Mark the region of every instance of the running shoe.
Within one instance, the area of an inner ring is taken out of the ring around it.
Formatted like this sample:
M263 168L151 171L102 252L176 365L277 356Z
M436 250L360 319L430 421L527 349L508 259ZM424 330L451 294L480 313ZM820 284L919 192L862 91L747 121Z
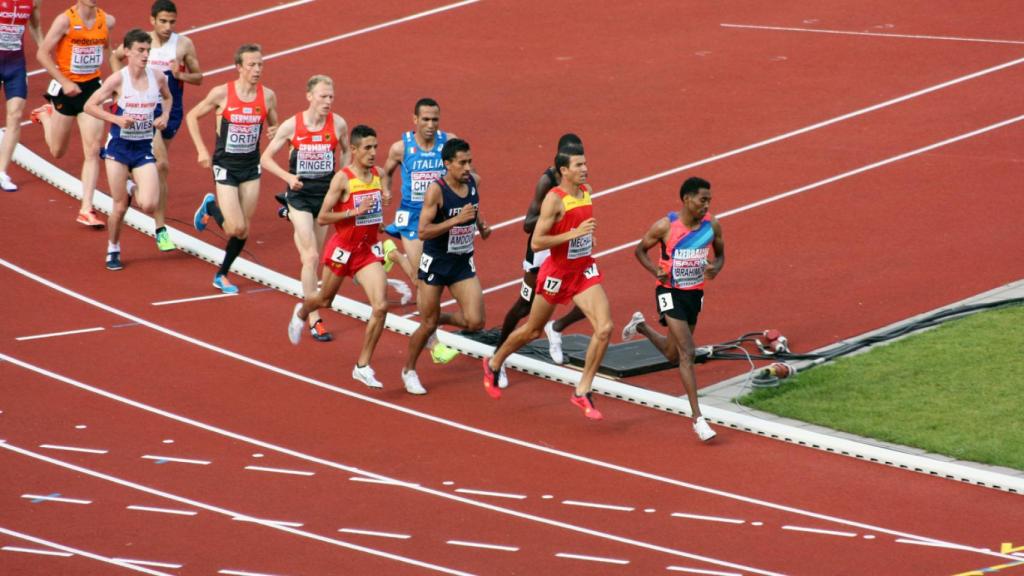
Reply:
M326 331L322 319L316 321L313 326L310 327L310 335L316 340L320 342L329 342L333 340L333 335Z
M225 275L217 274L213 280L212 285L220 290L225 294L238 294L239 290L238 287L232 284Z
M445 345L439 342L438 342L431 348L431 358L435 364L446 364L459 355L458 350Z
M88 210L90 211L79 212L76 221L83 225L97 229L102 229L105 225L103 221L97 216L94 210Z
M415 371L407 371L403 368L401 372L401 378L408 393L416 395L422 395L427 393L427 391L422 385Z
M106 258L106 269L112 271L118 271L123 269L123 266L120 260L120 253L118 250L113 252L108 252Z
M398 249L394 241L390 239L385 239L382 245L384 256L384 261L383 266L386 273L390 272L393 267L395 262L389 256ZM2 183L1 179L0 183Z
M195 212L193 222L195 229L200 232L204 231L207 226L210 217L208 211L207 205L211 202L215 202L215 196L211 193L207 193L203 198L200 205Z
M352 378L362 383L371 388L378 389L383 389L383 384L378 381L375 377L375 372L369 365L360 367L358 364L353 369L352 374Z
M499 369L498 378L498 388L503 389L507 388L509 383L504 363Z
M412 298L412 291L406 283L400 280L387 278L387 284L395 289L400 295L400 305L405 306Z
M501 396L501 392L495 382L495 373L489 364L491 358L487 357L483 357L483 383L485 390L490 397L494 399L499 399Z
M160 251L172 251L176 249L175 243L170 239L168 231L165 229L156 233L156 243Z
M31 121L34 123L40 124L41 122L40 116L44 114L48 116L53 114L53 108L51 104L45 104L31 111L30 116Z
M597 420L601 420L603 416L600 411L597 410L592 399L592 393L589 392L583 396L577 396L574 391L571 397L571 403L583 410L584 414L588 419Z
M695 432L701 441L708 442L716 436L716 432L713 431L707 423L705 418L702 416L695 419L693 426Z
M10 192L14 192L18 191L18 187L12 180L9 175L5 172L0 172L0 187L5 191Z
M634 338L637 333L637 327L641 324L645 322L644 316L641 312L637 311L632 316L630 320L622 330L622 341L628 341Z
M277 212L278 218L286 219L288 218L289 208L287 202L287 198L286 193L280 193L275 195L275 199L282 205L278 208Z
M129 197L129 203L130 203L135 191L137 187L136 183L130 178L126 182L126 192Z
M554 362L556 364L560 365L564 363L564 357L562 347L562 341L561 334L555 330L553 326L554 322L550 321L545 324L544 329L545 334L548 340L549 354Z
M298 314L303 305L301 301L295 305L288 327L288 335L290 342L294 345L298 345L300 341L302 331L304 323L303 320L298 317Z

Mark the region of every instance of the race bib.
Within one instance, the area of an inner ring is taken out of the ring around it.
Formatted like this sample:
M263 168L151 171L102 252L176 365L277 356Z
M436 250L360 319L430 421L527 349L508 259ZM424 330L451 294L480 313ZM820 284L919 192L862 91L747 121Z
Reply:
M411 201L416 202L423 202L425 197L426 192L432 182L433 182L442 175L437 172L430 171L428 172L412 172L410 177L411 181L410 183Z
M475 263L473 257L470 257L468 262L472 273L476 273Z
M402 228L406 227L409 223L410 219L410 215L409 211L404 210L396 211L395 223L396 227Z
M148 140L153 138L154 134L152 110L149 114L124 112L123 116L129 118L133 121L132 125L128 128L121 128L120 133L120 138L133 141Z
M421 255L419 265L419 270L425 272L429 272L430 265L432 264L433 258L425 253Z
M380 258L384 258L384 253L381 242L377 242L371 246L371 251L375 257Z
M457 225L452 227L449 231L449 235L447 251L450 254L467 254L473 251L474 236L476 231L476 224L473 223L465 225Z
M70 69L72 74L83 75L88 75L94 73L99 70L103 60L103 45L73 45L72 49Z
M296 152L296 175L302 178L320 178L334 173L334 154L333 150L330 146L326 145L313 146L307 147L302 145Z
M374 205L370 210L362 214L357 215L354 223L358 226L378 225L383 222L383 215L381 199L381 195L379 191L375 191L368 193L354 195L354 206L358 206L365 202L370 202Z
M588 268L584 270L583 275L585 279L591 279L595 277L599 274L596 262L591 264Z
M673 301L671 293L664 292L657 295L658 308L659 312L665 312L673 309L674 307Z
M215 181L224 181L227 177L227 170L220 166L214 165L213 170Z
M261 124L233 124L229 123L227 126L227 133L225 141L225 152L233 154L241 154L250 153L256 151L258 146L260 133Z
M352 253L339 247L336 247L332 253L330 257L331 261L341 265L345 265L349 260Z
M692 257L682 257L679 253L673 256L671 269L673 285L679 287L688 287L695 286L703 282L707 263L706 252L702 251L692 250L689 252L700 252L695 255L690 254L686 255Z
M46 91L47 94L53 97L55 97L59 95L62 89L62 85L56 80L51 80Z
M533 295L533 289L524 281L521 282L520 297L528 302L532 301Z
M559 292L562 282L560 278L546 277L542 289L547 293L551 294L555 294Z
M22 24L0 24L0 51L22 51L22 40L25 28Z
M576 259L590 256L592 252L593 236L592 234L587 234L571 240L570 241L568 246L567 257L569 259Z

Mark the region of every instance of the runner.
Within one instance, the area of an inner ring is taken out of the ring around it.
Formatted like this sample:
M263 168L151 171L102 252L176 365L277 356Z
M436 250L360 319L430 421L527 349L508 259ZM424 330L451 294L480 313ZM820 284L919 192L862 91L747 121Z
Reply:
M0 188L8 192L18 191L18 187L7 173L14 150L19 141L22 117L27 96L27 79L25 55L23 43L24 34L26 27L38 47L43 43L40 22L40 0L14 0L3 3L0 12L0 84L3 88L6 99L6 116L3 140L0 144Z
M159 184L152 144L155 132L166 127L170 113L171 95L164 77L147 68L147 61L150 50L150 35L139 29L132 29L126 34L123 44L129 65L108 77L99 89L90 96L84 107L87 113L111 124L108 140L101 155L104 159L113 204L109 219L108 242L106 268L113 271L122 270L119 239L125 214L130 204L127 188L129 171L137 183L136 203L143 212L151 214L158 208ZM116 94L117 98L112 113L103 109L102 103ZM162 106L162 113L156 117L157 108Z
M390 201L391 193L382 187L381 171L374 165L378 145L376 133L373 129L359 124L351 131L351 163L334 175L318 216L318 224L334 224L335 231L325 247L324 256L323 284L319 291L296 306L288 328L289 338L294 345L299 344L301 333L309 316L316 310L330 306L345 276L353 277L363 287L372 309L367 325L361 350L352 374L352 378L372 388L383 388L369 364L383 329L388 308L386 297L386 274L382 266L383 250L378 238L378 231L383 221L382 205Z
M165 76L173 101L167 126L157 132L153 140L153 154L156 158L156 165L159 176L159 203L153 214L156 226L156 241L160 250L166 251L173 250L175 246L166 230L165 221L168 187L167 180L169 169L167 149L180 127L183 117L183 98L184 84L189 83L197 86L201 84L203 76L198 60L195 47L191 39L174 32L177 21L177 8L171 0L156 0L151 7L151 46L148 67ZM111 60L112 68L116 71L124 66L125 52L123 47L116 47ZM132 186L130 181L129 192Z
M95 0L78 0L76 4L56 17L38 49L36 57L52 78L45 96L50 103L32 110L31 120L42 125L45 139L52 157L59 159L66 154L72 128L76 118L82 142L83 162L81 173L82 197L77 222L95 228L102 228L104 224L94 211L93 197L99 173L99 153L103 144L104 121L88 114L82 114L86 101L101 85L101 67L109 52L109 34L115 23L115 18L97 7Z
M289 209L288 218L294 227L294 241L301 260L300 276L304 298L311 299L317 292L317 277L320 260L320 251L326 237L327 225L318 222L317 218L334 177L338 163L339 147L342 151L341 166L349 164L348 128L344 119L332 111L334 96L334 82L329 76L315 75L307 81L306 98L309 104L306 110L284 120L261 157L262 167L283 180L286 185L286 199ZM324 343L332 340L332 335L326 330L318 311L313 309L308 318L311 337ZM290 144L288 171L281 167L273 157L286 145Z
M583 372L570 399L572 403L581 409L587 418L597 420L603 417L593 404L591 389L593 379L606 351L612 328L609 303L600 282L602 277L592 256L593 234L596 227L587 180L588 171L583 151L578 148L558 151L554 164L561 177L561 183L547 194L542 204L531 244L535 251L551 249L550 257L542 264L536 281L542 298L535 298L527 321L513 332L492 357L483 359L485 391L494 398L500 398L501 393L495 382L496 376L506 358L527 343L538 337L558 304L574 302L586 315L595 329L587 350Z
M262 50L258 44L244 44L235 51L235 63L239 76L237 80L213 88L202 102L196 105L186 116L186 123L197 152L197 162L205 168L212 168L216 186L216 196L207 193L196 212L193 223L198 231L204 231L211 216L229 236L223 261L213 280L213 286L227 294L237 294L239 289L228 280L227 275L234 261L242 251L249 233L249 225L259 197L260 161L259 142L265 125L267 135L272 139L278 124L275 93L260 83L263 67ZM203 140L198 120L215 111L218 120L216 147L212 160Z
M642 266L657 279L656 300L660 323L669 329L668 338L648 327L641 312L637 311L622 332L622 340L630 340L639 332L649 339L671 362L678 362L680 375L689 401L694 421L693 428L701 441L710 441L716 434L702 416L697 397L696 376L693 363L694 351L693 335L702 306L705 282L717 277L725 263L724 241L720 224L709 212L712 195L710 182L693 176L683 182L679 192L682 208L656 221L644 235L635 250L635 255ZM648 251L656 245L660 245L660 261L656 264L648 257ZM709 247L713 249L714 259L710 266L708 261Z
M463 140L451 137L440 151L446 174L427 186L419 224L418 236L423 239L423 251L419 265L418 308L421 319L420 325L410 338L407 361L401 375L407 391L413 394L426 394L415 369L417 358L441 322L440 300L445 286L459 305L461 311L447 316L445 322L469 331L482 330L484 323L483 293L473 262L474 238L477 230L485 241L492 231L479 213L478 177L472 175L472 158L469 144Z

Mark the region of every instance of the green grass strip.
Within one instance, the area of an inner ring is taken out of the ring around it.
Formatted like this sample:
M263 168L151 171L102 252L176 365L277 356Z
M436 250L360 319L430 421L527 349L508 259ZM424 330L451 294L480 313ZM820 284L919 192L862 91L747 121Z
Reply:
M774 388L758 389L740 399L741 404L760 410L864 436L919 448L958 459L1024 470L1024 307L1019 305L971 315L872 350L808 370Z

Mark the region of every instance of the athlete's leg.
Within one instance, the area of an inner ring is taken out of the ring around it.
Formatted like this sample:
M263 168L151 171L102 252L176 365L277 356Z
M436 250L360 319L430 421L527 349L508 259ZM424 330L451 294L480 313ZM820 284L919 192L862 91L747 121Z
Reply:
M157 207L153 212L154 224L157 229L165 226L165 217L167 202L168 187L167 180L169 172L168 153L167 145L170 141L165 141L160 132L155 130L152 149L156 162L156 167L159 183L159 193Z
M596 284L573 297L573 301L584 313L593 326L594 332L587 349L584 369L576 388L576 395L581 396L590 391L593 379L602 360L608 345L613 327L611 319L610 306L605 293L600 284Z
M423 281L419 281L417 306L420 318L420 324L416 331L411 335L408 348L408 356L405 365L406 371L414 371L417 360L428 340L436 331L440 314L440 301L444 286L430 285Z
M520 292L520 296L510 308L506 314L501 329L498 342L496 347L500 347L514 330L520 321L529 315L536 285L537 271L528 271L524 273Z
M112 248L118 245L124 216L129 206L129 199L126 188L128 169L126 165L110 159L105 160L108 183L112 200L112 206L108 222L108 241L110 245L108 251L117 251Z
M419 265L422 252L422 240L418 239L410 239L403 235L401 236L404 252L407 258L407 266L399 262L400 265L409 277L411 281L415 286L418 282L417 269Z
M289 219L293 225L294 233L294 241L300 257L301 265L300 278L304 297L308 299L317 291L317 267L319 263L320 247L323 239L318 238L317 227L313 214L301 210L293 209L289 211ZM319 321L320 317L318 312L314 311L309 316L309 324L312 325Z
M460 309L461 321L460 328L472 332L482 330L485 322L482 287L477 276L473 276L449 286L449 290Z
M648 338L651 342L669 361L674 363L679 360L678 344L671 339L671 330L668 337L661 334L652 328L646 322L642 322L636 326L637 332ZM665 320L670 320L667 316Z
M81 173L82 193L81 212L91 211L93 207L93 196L98 179L100 168L100 160L99 153L103 145L105 121L82 112L77 118L83 149L83 161Z
M320 288L311 295L304 298L302 306L297 313L297 316L304 321L313 313L321 308L326 308L331 306L332 302L343 282L344 277L334 273L326 265L323 269L322 281Z
M557 332L561 333L566 328L572 324L585 318L586 316L578 306L573 306L573 308L566 314L554 322L552 328Z
M21 125L21 121L25 105L25 99L20 97L16 97L7 99L6 106L6 114L5 129L3 141L0 145L0 173L6 173L8 168L15 148L19 140Z
M383 330L388 308L386 296L387 279L381 263L374 262L358 271L355 276L359 284L363 287L372 310L368 320L363 343L357 362L357 366L369 366L375 348Z
M154 214L159 205L159 177L156 164L150 163L138 166L131 171L133 178L136 184L135 201L140 210L147 214Z
M76 116L68 116L53 110L50 112L39 112L37 117L43 128L45 140L52 156L56 159L62 158L67 152L71 131L76 121Z
M496 350L494 355L488 363L492 370L497 371L506 358L526 344L539 337L543 330L543 326L548 322L554 311L556 306L542 297L535 297L527 321L512 332L501 346Z
M684 321L666 316L670 336L666 339L675 350L675 355L678 359L680 376L691 407L693 419L701 416L697 395L696 378L693 361L694 355L693 326L689 325Z

